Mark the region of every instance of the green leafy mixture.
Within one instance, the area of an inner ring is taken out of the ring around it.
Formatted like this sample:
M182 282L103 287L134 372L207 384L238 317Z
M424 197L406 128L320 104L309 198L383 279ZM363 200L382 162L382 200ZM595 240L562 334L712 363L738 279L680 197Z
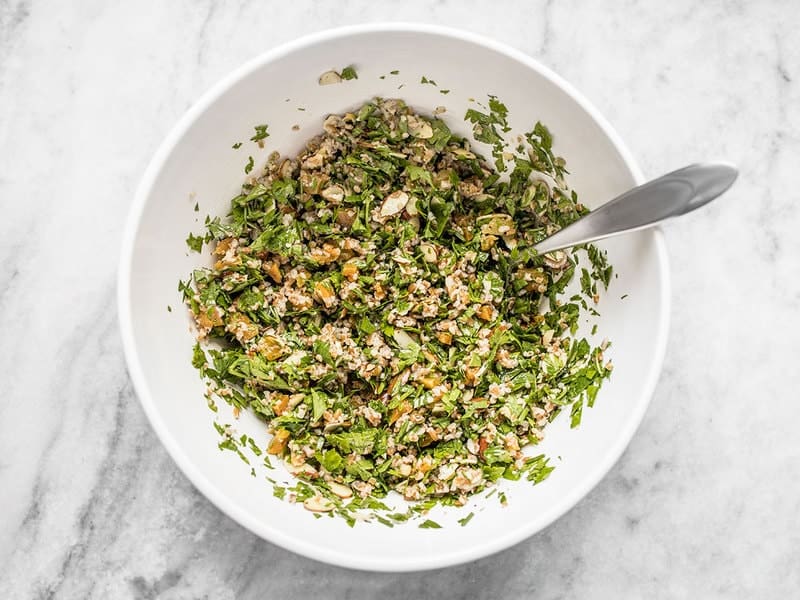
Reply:
M225 220L207 219L205 237L190 236L187 242L193 250L212 243L215 265L195 271L180 287L199 332L192 362L209 382L209 406L215 396L261 416L272 436L263 458L279 457L300 481L287 496L316 513L340 514L352 524L359 509L371 509L376 519L389 526L438 504L461 505L502 478L540 483L553 469L543 455L529 456L523 450L541 440L546 426L562 408L569 407L573 426L579 424L584 403L591 405L610 368L601 348L576 335L580 316L594 312L598 280L607 286L612 272L602 252L588 246L590 269L580 269L577 250L537 255L534 244L588 212L564 183L565 161L553 155L551 133L539 123L511 149L503 136L509 131L506 107L492 96L484 112L473 108L465 114L476 140L492 146L492 164L479 155L468 140L453 133L441 119L417 115L401 100L376 98L354 112L327 117L321 132L296 159L271 155L262 175L248 178ZM252 438L236 436L229 426L216 425L224 438L219 447L235 451L249 463L240 448L259 449ZM412 503L408 513L391 513L381 499L394 490ZM577 274L582 292L566 299L566 286ZM252 139L261 142L269 134L261 124ZM283 498L288 490L276 483L275 494ZM419 527L439 527L427 519Z

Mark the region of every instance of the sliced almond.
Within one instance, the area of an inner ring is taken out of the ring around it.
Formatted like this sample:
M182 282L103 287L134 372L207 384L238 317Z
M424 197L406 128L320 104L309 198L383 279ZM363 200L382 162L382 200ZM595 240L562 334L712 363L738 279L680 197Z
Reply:
M408 116L408 131L413 136L420 139L430 139L433 135L433 131L431 125L423 119L413 116Z
M380 209L380 217L387 217L395 215L401 212L406 206L409 200L409 197L407 193L401 190L397 190L386 197L383 202Z
M319 85L327 85L339 83L343 80L340 75L336 70L330 70L325 72L320 76L318 81Z
M568 260L567 254L561 250L557 250L550 253L544 255L544 262L547 266L552 268L557 269L563 268L567 264Z
M353 493L350 487L336 482L329 482L328 486L332 493L339 497L344 499L352 497Z
M314 496L304 501L303 506L308 510L314 512L331 512L335 507L334 503L322 496Z
M419 245L419 249L424 261L430 263L435 263L438 259L437 251L434 245L429 243L423 243Z
M324 198L332 202L341 202L344 197L344 190L341 186L337 185L332 185L322 190L321 195Z

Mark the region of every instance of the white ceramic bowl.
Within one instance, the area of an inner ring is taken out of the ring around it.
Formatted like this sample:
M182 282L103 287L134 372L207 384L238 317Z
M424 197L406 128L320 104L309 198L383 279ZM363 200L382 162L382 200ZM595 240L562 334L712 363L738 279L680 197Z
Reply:
M218 436L203 396L204 387L190 361L193 340L177 286L197 265L210 263L208 255L189 254L184 241L189 231L201 233L203 215L224 215L244 178L242 167L251 154L259 165L273 149L291 155L319 130L326 114L352 108L374 96L402 97L417 109L430 113L439 104L448 107L443 117L457 133L470 133L461 119L472 98L485 101L487 93L497 95L509 108L511 126L520 133L540 119L554 132L556 152L567 159L569 182L588 206L595 206L643 180L630 154L602 116L566 82L528 56L496 42L461 32L431 26L391 24L357 26L316 34L277 48L242 66L204 95L176 125L154 156L141 181L126 230L119 274L119 314L128 368L147 417L167 450L192 483L226 514L261 537L300 554L345 567L384 571L411 571L452 565L495 553L539 531L572 507L598 483L622 453L640 422L656 383L665 349L669 306L667 259L661 233L654 229L617 238L604 244L618 276L600 302L599 336L610 338L615 371L600 393L594 408L585 410L581 428L569 430L567 415L561 415L547 430L547 439L537 448L552 456L557 468L541 485L500 480L509 502L504 508L495 497L474 499L464 510L435 508L430 516L444 525L442 529L419 529L416 523L393 527L361 522L351 529L340 519L315 519L300 506L276 499L260 470L256 478L234 454L217 450ZM355 64L359 79L329 86L317 85L321 72ZM234 425L264 445L267 440L264 424L246 413ZM247 140L255 124L268 123L271 136L263 150ZM476 515L465 528L455 522L472 510ZM234 423L224 404L217 419ZM239 140L245 143L238 152L230 147ZM439 85L420 84L423 75ZM289 477L277 470L279 480Z

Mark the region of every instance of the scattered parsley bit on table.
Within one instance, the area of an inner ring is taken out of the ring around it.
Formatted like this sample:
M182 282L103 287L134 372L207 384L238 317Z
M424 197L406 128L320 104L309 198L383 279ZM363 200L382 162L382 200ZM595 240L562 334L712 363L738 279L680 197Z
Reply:
M564 160L553 156L551 134L539 122L510 152L502 134L508 131L506 107L492 96L486 113L471 109L465 114L476 139L491 145L494 166L476 153L468 140L453 133L442 120L415 114L401 99L375 99L351 113L326 117L323 130L296 159L272 154L263 173L244 184L226 219L206 219L206 242L213 243L214 267L199 269L179 287L195 321L199 340L192 361L209 383L208 402L213 394L233 404L235 413L247 407L264 420L272 436L265 453L282 459L299 481L293 488L274 486L275 495L301 503L314 514L334 513L354 525L359 509L372 510L377 521L390 525L425 513L438 503L460 506L501 478L539 483L553 471L544 455L529 457L522 450L542 439L544 428L563 407L571 407L572 424L579 422L584 401L591 405L611 366L603 360L603 350L576 336L579 318L597 298L596 280L607 284L611 272L603 254L588 246L592 270L581 271L582 294L562 297L578 266L578 249L539 256L532 247L540 240L588 212L564 184ZM222 437L219 448L233 451L247 462L241 449L260 450L252 438L236 436L230 426L215 424ZM393 490L412 503L407 513L392 513L380 500ZM436 522L426 519L419 527L439 528Z

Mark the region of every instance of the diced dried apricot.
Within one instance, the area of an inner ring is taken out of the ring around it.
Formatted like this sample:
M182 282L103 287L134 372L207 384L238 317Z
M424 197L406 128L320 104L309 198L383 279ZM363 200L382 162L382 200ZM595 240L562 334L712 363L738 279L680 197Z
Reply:
M411 404L407 401L403 401L401 404L394 408L390 414L388 420L389 424L393 424L395 422L403 415L409 413L412 409Z
M289 406L289 396L286 394L276 394L275 399L272 403L272 408L276 415L280 416L285 413Z
M274 282L280 284L282 281L282 276L278 262L275 260L265 264L265 271Z
M343 265L342 270L342 276L351 281L355 281L358 276L358 268L354 261L348 261Z
M274 336L265 335L258 344L258 349L263 356L269 360L277 360L283 353L283 348L279 341Z
M419 382L427 389L432 389L441 383L441 378L435 374L431 374L419 378Z
M290 435L289 431L285 429L278 429L275 433L267 448L267 454L278 455L283 453L287 447Z
M211 329L212 327L224 325L223 324L220 311L217 307L212 307L205 309L201 307L199 314L197 316L197 321L200 326L205 329Z
M327 309L335 303L336 294L332 284L326 280L315 283L314 288L314 295L317 300L324 304Z
M493 308L489 305L482 305L476 312L476 316L485 321L491 321L494 313Z
M227 252L235 238L226 238L219 241L216 246L213 253L218 256L224 256Z

